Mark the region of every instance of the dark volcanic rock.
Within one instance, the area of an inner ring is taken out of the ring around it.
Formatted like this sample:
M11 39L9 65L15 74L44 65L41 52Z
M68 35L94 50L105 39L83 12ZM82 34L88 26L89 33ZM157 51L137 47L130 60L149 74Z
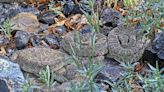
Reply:
M121 74L125 72L123 68L120 66L118 65L120 64L113 59L105 59L104 64L104 66L102 70L100 71L96 77L96 80L99 81L106 80L112 82L116 82L121 76Z
M164 32L160 33L158 33L150 46L145 52L143 56L143 60L148 62L152 64L154 67L156 65L156 61L158 61L159 64L157 64L161 67L164 67Z
M162 49L162 51L161 49L159 53L158 51L158 54L157 54L159 58L159 59L164 60L164 49Z
M27 7L21 6L17 6L17 7L9 9L8 14L9 17L12 17L18 14L19 13L24 12L28 12L36 15L39 14L39 11L35 8L31 6L25 6Z
M44 40L53 48L59 48L61 45L61 37L60 37L56 35L50 34L46 36L45 36Z
M34 34L34 36L30 38L30 43L31 41L32 46L37 47L35 46L40 46L41 44L41 40L42 40L39 36L35 36Z
M113 59L108 59L106 58L103 63L103 67L101 71L98 73L94 79L94 80L99 86L105 90L105 92L111 92L108 90L112 90L110 89L111 85L110 83L112 83L116 82L121 78L123 73L125 73L125 70L120 66L118 65L120 64Z
M48 4L41 4L40 6L39 4L38 10L40 11L44 11L49 7Z
M43 23L49 24L50 25L56 22L55 21L54 18L58 15L53 11L46 11L48 12L44 12L43 14L38 15L38 20Z
M28 44L28 42L30 38L30 36L27 32L23 31L17 31L15 36L14 37L14 41L15 45L18 49L22 49L26 48L26 47Z
M164 32L163 32L159 34L158 33L152 45L152 49L153 49L155 53L157 53L159 59L163 59L164 61Z
M101 27L100 28L100 32L104 34L105 35L107 35L112 29L113 28L117 27L117 26L122 24L122 17L123 17L120 12L117 11L111 8L107 8L103 11L102 12L102 13L100 17L100 23Z
M79 5L75 4L73 4L75 3L70 1L66 3L63 7L63 12L65 16L72 15L70 14L75 14L82 13L82 11L80 9Z
M111 8L107 8L102 12L102 16L101 14L100 19L101 23L105 25L111 27L109 26L114 27L115 27L121 24L122 22L122 20L121 20L123 16L122 16L120 12L115 10Z
M91 33L92 32L92 28L88 25L87 25L83 27L80 31L81 34Z
M57 34L62 35L66 34L67 32L66 27L64 26L57 26L59 27L55 27L55 29L54 29Z
M7 83L5 79L0 79L0 92L10 92L10 90Z

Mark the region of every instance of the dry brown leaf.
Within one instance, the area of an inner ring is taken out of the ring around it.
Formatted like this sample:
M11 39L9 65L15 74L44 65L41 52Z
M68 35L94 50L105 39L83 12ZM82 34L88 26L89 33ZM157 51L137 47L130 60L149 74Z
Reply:
M138 72L142 70L143 66L141 63L137 63L134 67L134 72Z
M65 27L66 25L67 29L72 30L78 30L82 28L83 26L87 24L87 20L85 16L80 14L75 14L77 15L70 16L65 22Z
M142 88L137 82L135 79L131 79L130 81L129 79L129 84L131 87L132 88L132 92L143 92Z
M3 45L2 47L1 45L0 50L0 55L2 56L6 55L6 51Z
M54 27L59 26L63 26L65 23L67 19L66 18L64 15L65 14L59 14L58 18L55 18L55 24L51 25Z
M26 0L26 3L34 4L38 3L43 4L44 3L48 3L50 1L48 0Z

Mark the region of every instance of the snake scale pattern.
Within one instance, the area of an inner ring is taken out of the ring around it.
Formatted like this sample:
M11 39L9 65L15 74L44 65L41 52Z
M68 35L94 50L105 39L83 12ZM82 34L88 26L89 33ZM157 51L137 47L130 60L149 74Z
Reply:
M134 31L135 29L134 27L130 27L124 25L117 27L112 30L108 35L108 48L109 52L107 56L110 58L114 58L116 60L120 62L132 62L132 63L137 61L141 58L143 53L145 49L148 45L150 41L150 40L145 39L143 36L136 35L138 34Z

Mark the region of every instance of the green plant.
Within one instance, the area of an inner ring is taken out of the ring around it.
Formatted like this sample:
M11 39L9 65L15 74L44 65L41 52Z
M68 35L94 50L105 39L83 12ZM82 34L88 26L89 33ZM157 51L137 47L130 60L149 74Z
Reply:
M90 10L87 12L85 11L81 8L81 10L85 15L89 23L93 28L93 29L95 32L99 32L99 15L96 9L96 13L94 9L95 1L96 0L82 0L81 3L81 7L84 5L87 5L84 7L88 7L86 8Z
M72 83L71 86L71 90L70 88L69 92L100 92L100 89L98 85L93 81L94 79L94 78L101 69L102 68L98 65L95 64L93 65L89 68L87 68L84 70L80 69L82 70L78 70L78 71L81 75L82 77L83 75L84 80L79 83Z
M86 66L82 63L81 58L78 57L75 52L72 46L71 45L70 43L71 49L73 53L71 54L75 62L75 64L77 67L78 68L77 71L84 79L84 81L79 84L77 83L73 83L76 85L72 85L71 91L70 89L69 92L85 92L83 91L92 92L99 92L99 89L95 82L93 80L94 78L97 74L102 68L102 66L98 64L96 64L94 63L94 59L93 54L94 54L93 50L95 46L95 33L92 31L90 35L91 35L89 39L89 47L91 47L91 49L89 51L89 55L87 60L88 60L87 66ZM80 43L81 43L80 36L80 32L78 35L77 33L75 37L77 38L76 40ZM82 51L81 44L79 46L79 44L75 44L75 45L79 50L80 52L79 53L83 52Z
M2 27L0 24L0 31L4 32L5 36L9 39L10 39L11 35L12 30L13 31L11 27L12 27L11 22L8 20L7 20L3 23Z
M38 79L42 81L42 82L46 84L46 86L50 87L55 85L56 82L54 80L54 76L52 75L54 75L49 66L47 65L45 70L41 70L38 75L39 78Z
M26 81L22 87L22 92L35 92L34 89L36 88L40 88L37 86L33 85L32 81L29 79L29 75L26 76Z
M28 91L30 88L32 84L30 81L29 81L25 83L22 88L23 92L28 92Z
M158 62L156 62L156 68L152 66L149 64L147 65L150 67L151 71L150 70L151 73L144 77L143 77L140 75L138 75L138 77L143 84L142 88L146 91L144 92L164 92L164 88L163 90L164 86L164 75L161 73L164 72L164 68L160 70L158 64Z
M143 0L123 0L124 5L127 7L134 7L138 5L140 1L141 2Z
M128 24L133 23L128 21L134 19L138 21L138 24L141 30L139 32L143 33L147 33L142 35L146 35L149 36L153 35L155 35L151 33L155 31L155 30L159 30L158 29L163 31L164 29L161 25L163 25L164 13L163 14L164 10L164 5L162 0L144 0L144 2L136 7L132 9L129 9L127 12L127 16L125 18L125 22Z
M94 59L93 55L94 53L93 51L95 47L96 37L96 33L100 32L99 31L99 20L98 13L95 13L94 10L94 4L95 0L87 0L89 1L84 0L83 3L84 5L84 2L87 6L89 10L90 9L91 12L89 13L85 11L82 9L81 9L85 15L92 30L89 37L89 49L90 47L89 53L87 66L84 65L80 59L76 54L73 47L71 45L71 49L73 53L72 52L72 56L78 69L77 70L82 77L83 78L85 79L79 83L72 83L71 90L70 88L69 92L100 92L100 90L98 86L94 81L94 78L97 74L102 68L102 66L98 64L96 64L94 63ZM80 32L79 31L76 35L75 33L75 40L80 44L75 44L75 45L78 49L80 52L78 53L81 53L82 48L82 44L80 36Z
M122 66L125 72L121 74L121 76L118 80L118 81L112 83L110 82L108 83L112 86L111 90L112 88L112 92L134 92L132 90L133 88L131 84L130 85L130 81L134 81L132 80L136 81L134 80L136 76L136 73L134 71L134 65L133 65L129 62L125 63L123 62L119 64L121 65L119 66Z

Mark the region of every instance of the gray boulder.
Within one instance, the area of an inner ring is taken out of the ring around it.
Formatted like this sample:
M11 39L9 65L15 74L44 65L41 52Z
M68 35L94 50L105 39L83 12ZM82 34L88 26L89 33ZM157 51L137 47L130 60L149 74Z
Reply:
M8 92L21 92L23 84L25 83L25 80L23 74L20 69L19 65L8 60L1 58L0 59L0 82L1 80L0 85L1 87L5 89L0 89L3 90L11 90Z

